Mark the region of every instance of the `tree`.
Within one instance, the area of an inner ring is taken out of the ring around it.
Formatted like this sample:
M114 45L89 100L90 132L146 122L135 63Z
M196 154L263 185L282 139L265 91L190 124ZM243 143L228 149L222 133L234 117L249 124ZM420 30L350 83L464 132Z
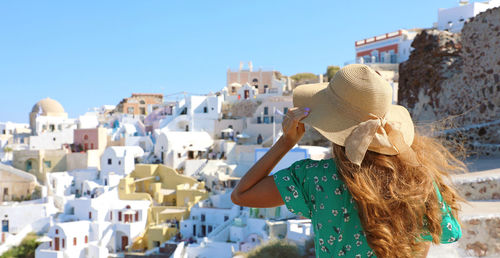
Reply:
M317 80L317 76L315 74L311 73L298 73L290 77L297 82L300 82L306 80Z
M328 81L330 81L336 73L337 72L341 69L340 68L339 66L328 66L326 72L326 76L328 79Z

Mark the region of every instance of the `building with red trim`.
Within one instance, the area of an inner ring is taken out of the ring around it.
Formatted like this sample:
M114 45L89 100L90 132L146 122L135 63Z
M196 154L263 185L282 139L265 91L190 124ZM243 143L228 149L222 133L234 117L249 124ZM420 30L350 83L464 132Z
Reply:
M420 29L412 29L410 30L400 30L356 41L355 43L356 61L358 63L392 63L394 64L406 61L409 57L411 50L411 44L416 35L422 30Z

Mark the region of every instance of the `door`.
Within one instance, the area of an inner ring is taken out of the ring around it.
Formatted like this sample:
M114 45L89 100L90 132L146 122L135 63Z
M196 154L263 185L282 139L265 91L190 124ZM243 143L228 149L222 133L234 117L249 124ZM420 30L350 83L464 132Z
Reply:
M126 236L122 236L121 241L122 239L121 248L122 250L126 250L126 246L128 245L128 237Z
M56 237L54 239L55 244L54 245L54 250L59 251L59 239L60 238Z

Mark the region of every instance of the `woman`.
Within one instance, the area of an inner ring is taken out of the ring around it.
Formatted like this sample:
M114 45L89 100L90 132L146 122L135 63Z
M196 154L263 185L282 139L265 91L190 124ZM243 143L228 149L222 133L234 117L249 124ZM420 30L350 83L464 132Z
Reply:
M235 204L252 207L273 207L285 204L291 212L311 219L315 233L315 248L317 257L426 257L430 240L434 243L447 243L456 241L461 235L460 225L457 221L458 201L462 200L455 190L444 183L448 173L466 169L463 164L455 158L441 145L430 138L415 134L413 122L408 112L404 107L392 104L392 88L380 75L366 65L354 64L342 68L328 84L302 85L294 90L293 99L295 108L289 110L282 123L283 135L273 146L244 176L234 190L231 197ZM317 161L307 159L296 162L288 168L269 176L272 169L279 161L301 138L305 132L304 123L309 124L332 142L333 159Z

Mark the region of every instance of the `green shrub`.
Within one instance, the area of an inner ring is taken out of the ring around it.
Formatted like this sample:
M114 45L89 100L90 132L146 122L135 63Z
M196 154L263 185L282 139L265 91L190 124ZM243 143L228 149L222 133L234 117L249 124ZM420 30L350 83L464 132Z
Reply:
M24 238L19 246L17 246L13 247L6 252L1 255L0 258L34 258L35 256L35 251L38 246L41 243L36 240L38 238L36 234L34 233L30 233Z
M249 258L272 258L285 257L289 258L297 257L301 257L298 247L294 244L285 240L272 240L257 247L248 253L246 257Z

